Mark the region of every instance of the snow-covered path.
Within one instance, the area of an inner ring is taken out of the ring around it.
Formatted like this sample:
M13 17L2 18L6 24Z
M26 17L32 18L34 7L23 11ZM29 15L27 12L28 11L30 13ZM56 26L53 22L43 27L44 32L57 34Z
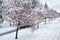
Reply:
M29 31L31 30L29 29L24 29L19 31L18 38L17 40L60 40L60 18L56 18L58 19L53 19L55 20L51 21L46 24L41 23L39 26L41 27L33 33ZM16 40L15 37L15 32L7 35L1 36L0 35L0 40Z

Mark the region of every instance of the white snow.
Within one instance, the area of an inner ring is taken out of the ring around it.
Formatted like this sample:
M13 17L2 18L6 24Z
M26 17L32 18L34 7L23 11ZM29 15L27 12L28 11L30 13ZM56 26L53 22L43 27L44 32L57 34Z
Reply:
M8 22L4 21L4 22L0 24L2 27L10 27L10 24Z
M16 27L8 27L4 28L0 28L0 34L10 31L16 29Z
M48 24L44 24L44 21L42 24L41 22L39 26L41 27L33 33L27 28L28 29L19 30L18 37L18 39L15 39L15 32L2 36L0 36L0 40L60 40L60 18L57 18L49 22L46 23Z
M8 22L4 21L4 22L0 24L2 27L0 29L0 34L2 34L2 33L10 31L16 29L16 27L12 27L12 25L10 28L10 24Z

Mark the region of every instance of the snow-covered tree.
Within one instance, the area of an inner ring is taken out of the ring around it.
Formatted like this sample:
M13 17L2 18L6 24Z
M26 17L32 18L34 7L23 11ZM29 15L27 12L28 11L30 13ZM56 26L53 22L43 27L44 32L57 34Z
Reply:
M46 18L50 17L50 15L49 11L50 11L47 4L45 2L45 5L41 4L39 4L38 0L9 0L5 2L4 0L3 6L4 12L3 10L4 15L3 13L3 19L9 22L10 22L10 26L12 22L14 26L15 24L17 27L16 33L16 37L17 39L18 29L22 27L21 26L23 27L27 25L29 25L33 32L34 31L38 28L39 28L38 25L40 22L43 22L41 21L45 19L45 24L46 22Z
M46 2L43 8L43 13L42 13L43 15L43 19L45 19L45 23L46 25L46 20L48 17L48 13L49 15L48 11L49 9L47 4Z
M38 0L32 0L32 8L36 8L34 7L38 6L39 2Z
M4 12L5 14L4 14L4 20L10 21L9 22L13 22L13 23L16 22L17 20L20 20L22 24L25 23L25 24L29 24L30 25L31 24L31 25L34 24L36 20L38 20L40 18L38 17L38 12L37 11L35 11L35 9L32 8L32 5L33 5L31 0L29 1L28 0L22 1L21 0L8 0L8 4L6 4L4 3ZM34 11L37 13L34 13ZM26 2L27 1L27 2ZM37 5L36 5L37 6ZM34 11L33 10L34 10ZM37 14L37 15L36 14ZM40 16L40 15L39 15ZM37 18L38 18L38 19Z
M38 5L34 5L36 3L32 3L32 1L30 0L31 1L27 0L23 1L24 0L7 0L9 1L5 3L5 1L3 5L4 11L4 17L3 15L4 20L5 20L9 22L14 24L15 22L16 24L15 25L18 27L16 28L19 29L18 24L19 21L20 23L20 28L22 26L29 25L31 27L32 31L33 31L38 28L37 26L40 21L40 11L39 14L37 10L36 12L35 9L40 10L36 8L38 7L33 7L35 8L33 10L32 6L34 6L32 5L36 6ZM17 34L18 30L17 29L16 34ZM9 4L6 4L7 3ZM17 36L16 37L17 39Z
M4 22L3 21L2 14L3 10L2 5L3 1L1 0L0 1L0 23Z

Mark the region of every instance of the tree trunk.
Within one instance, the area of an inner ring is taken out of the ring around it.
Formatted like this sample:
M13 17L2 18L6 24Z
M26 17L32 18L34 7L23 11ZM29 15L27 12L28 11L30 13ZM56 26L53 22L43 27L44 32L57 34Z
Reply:
M45 18L45 25L46 23L46 16Z
M10 23L10 28L12 25L10 21Z
M18 39L18 26L16 30L16 35L15 39Z

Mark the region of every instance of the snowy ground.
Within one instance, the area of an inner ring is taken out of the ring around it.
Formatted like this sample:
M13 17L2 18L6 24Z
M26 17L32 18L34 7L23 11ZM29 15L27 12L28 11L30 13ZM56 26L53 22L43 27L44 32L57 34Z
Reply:
M11 30L17 29L15 28L17 27L13 27L11 26L10 28L10 24L8 22L4 21L4 22L0 24L1 25L0 30L0 34L7 32Z
M56 18L58 19L54 19L54 20L47 23L48 24L40 23L39 27L40 25L40 28L33 33L29 30L31 29L24 29L19 31L18 35L18 39L15 39L15 32L2 36L0 36L0 40L60 40L60 18Z
M16 27L5 27L7 28L3 27L5 28L0 28L0 34L10 31L16 29Z
M0 24L1 28L5 27L5 28L9 26L10 28L9 24L10 25L8 22L4 21L4 22Z

